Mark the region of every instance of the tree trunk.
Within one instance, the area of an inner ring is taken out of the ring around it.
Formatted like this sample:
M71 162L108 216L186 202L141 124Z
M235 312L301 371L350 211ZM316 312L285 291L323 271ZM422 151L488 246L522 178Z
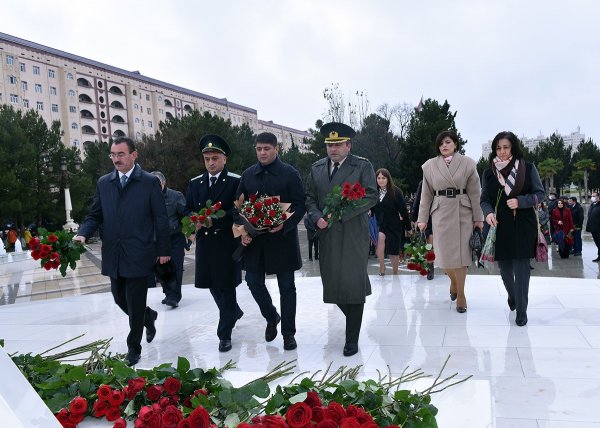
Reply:
M588 198L588 173L587 169L583 171L584 173L583 180L584 178L584 192L586 203L589 203Z

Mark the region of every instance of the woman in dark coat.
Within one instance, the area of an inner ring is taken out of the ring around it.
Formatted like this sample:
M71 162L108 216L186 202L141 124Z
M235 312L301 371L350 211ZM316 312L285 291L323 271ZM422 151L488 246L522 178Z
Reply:
M554 234L553 239L557 243L559 250L559 254L561 258L568 258L573 243L572 239L574 228L574 223L572 217L571 211L562 199L557 201L557 207L552 211L551 216ZM566 242L567 235L571 240L570 244Z
M380 276L385 276L385 253L389 256L392 266L392 274L398 275L399 257L405 230L410 229L410 221L404 198L400 189L394 185L393 179L387 169L381 168L376 173L379 197L377 203L373 209L376 217L379 228L379 233L376 253L379 261L380 269Z
M533 164L525 161L518 139L513 132L501 132L492 140L492 150L489 159L492 167L484 171L482 188L481 205L487 223L496 228L495 258L498 262L503 282L508 294L508 305L511 311L517 308L516 322L517 326L524 326L527 322L528 293L530 274L529 260L535 257L535 250L537 239L537 214L535 208L537 202L544 199L545 193L537 170Z

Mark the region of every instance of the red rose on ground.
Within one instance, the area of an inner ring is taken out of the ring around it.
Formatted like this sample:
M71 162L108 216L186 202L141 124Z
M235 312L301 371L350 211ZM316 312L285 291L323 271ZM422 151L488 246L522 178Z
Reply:
M358 408L358 413L357 417L358 421L362 424L374 422L372 416L363 409L362 408Z
M56 259L52 261L52 269L53 267L55 269L59 267L61 263L60 259Z
M176 378L172 377L168 377L165 381L163 386L166 393L170 395L174 395L174 394L178 393L181 387L181 382Z
M86 415L84 414L75 414L71 413L68 418L68 421L76 425L83 421Z
M118 406L123 403L125 398L125 394L122 391L118 390L113 390L110 395L108 399L109 404L114 407L114 406Z
M146 388L146 392L147 398L151 401L158 401L163 391L163 387L159 385L151 385L153 386L149 386Z
M193 410L189 417L190 426L196 428L209 428L210 422L209 414L204 407L200 406Z
M55 415L55 416L60 423L67 422L68 420L69 415L69 411L67 409L63 408L56 414Z
M301 402L291 405L285 415L285 418L290 428L299 428L303 427L311 421L312 417L312 411L308 404L304 402Z
M29 248L32 250L36 249L39 245L40 244L40 240L37 238L34 237L30 239L29 244Z
M108 400L112 392L111 386L107 385L102 385L97 389L97 394L98 398L104 400Z
M340 423L340 428L359 428L362 426L361 425L355 417L344 417Z
M327 407L326 412L326 418L331 419L335 421L339 424L344 417L346 416L344 408L339 404L339 403L331 401Z
M321 400L317 392L312 391L308 391L306 399L304 401L311 409L315 407L316 406L321 406L322 404Z
M70 408L69 409L71 413L79 415L80 414L84 414L87 410L87 402L85 398L78 396L73 399L70 404Z
M53 265L54 264L50 261L47 262L43 264L45 265L43 267L47 270L48 270L52 269Z
M288 428L288 425L283 417L278 415L267 415L262 418L261 423L264 427L269 428Z
M132 389L127 386L123 387L123 394L124 394L126 399L128 400L132 400L135 396L137 394L135 390Z
M331 419L324 419L317 423L315 428L338 428L338 424L335 420Z
M58 241L58 237L56 235L52 234L49 234L47 238L48 242L56 242Z
M113 428L126 428L127 424L127 422L122 418L120 418L116 420L114 425Z
M253 427L253 425L245 422L243 422L239 424L235 427L238 428L249 428Z
M161 397L158 402L160 406L163 410L167 408L167 406L171 405L170 398L168 397Z
M140 419L145 422L149 422L152 418L154 414L154 410L153 410L152 406L143 406L138 413L138 419Z
M189 419L185 419L181 421L180 421L178 425L178 428L191 428L190 422Z
M312 408L313 416L312 420L318 423L324 419L325 419L325 412L326 408L322 406L315 406Z
M429 251L425 254L425 258L427 262L433 262L435 259L435 253L433 251Z
M128 387L136 393L141 391L146 384L146 379L142 377L137 377L139 378L130 379L128 382Z
M361 423L360 427L363 428L380 428L378 424L373 421L369 421L367 422Z
M121 412L118 406L114 406L116 407L110 407L107 412L106 415L106 419L109 421L115 421L121 417Z
M162 416L162 424L163 428L176 428L181 420L183 420L183 416L181 412L174 406L170 404L165 410Z
M99 400L96 400L93 406L93 413L96 418L100 418L104 416L110 407L108 402L101 399L97 399Z

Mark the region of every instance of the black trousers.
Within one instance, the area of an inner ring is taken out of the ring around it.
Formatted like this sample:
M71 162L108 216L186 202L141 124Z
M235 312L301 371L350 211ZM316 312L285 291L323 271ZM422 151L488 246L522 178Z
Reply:
M362 321L363 312L364 308L364 304L339 304L337 305L346 317L346 343L353 343L357 344L359 338Z
M597 252L597 257L600 257L600 232L593 232L591 233L595 244L597 248L598 254Z
M217 335L220 340L231 340L231 334L237 320L238 314L242 312L237 303L236 298L236 288L232 287L232 288L221 289L211 288L209 289L219 310L219 321L217 329Z
M530 278L530 259L526 258L519 258L521 259L499 260L498 262L502 279L510 299L514 301L517 312L526 312L528 305L528 294Z
M182 286L183 268L185 253L185 247L186 241L184 233L178 233L171 235L171 256L176 268L176 284L171 284L171 286L167 286L161 282L166 298L178 302L181 300L182 296L181 290Z
M141 341L144 328L151 324L153 313L152 309L146 306L148 283L148 276L142 277L128 278L123 277L111 278L111 291L115 302L129 318L129 323L130 331L127 337L127 345L129 351L141 352Z
M314 247L314 252L315 258L319 259L319 238L317 237L310 240L308 240L308 254L310 259L314 258L313 257L313 245Z

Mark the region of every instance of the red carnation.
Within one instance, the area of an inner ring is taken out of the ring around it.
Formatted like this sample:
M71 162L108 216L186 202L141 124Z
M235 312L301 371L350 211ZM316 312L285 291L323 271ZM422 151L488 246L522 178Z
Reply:
M306 399L304 401L311 409L316 406L321 406L322 404L321 400L317 392L312 391L308 391Z
M289 407L289 408L285 415L285 418L290 428L301 428L308 424L312 418L312 411L310 406L303 402L298 402Z
M85 398L78 396L73 399L70 404L70 409L69 407L70 412L77 415L84 414L87 410L87 402Z
M168 377L165 381L163 386L166 393L170 395L172 395L178 393L181 387L181 382L176 378L172 377Z
M47 238L48 242L56 242L58 241L58 237L56 235L52 234L49 234Z
M433 251L429 251L425 254L425 258L427 262L433 262L435 259L435 253Z
M108 398L108 401L111 406L118 406L124 402L125 396L124 392L123 392L119 390L113 390Z

